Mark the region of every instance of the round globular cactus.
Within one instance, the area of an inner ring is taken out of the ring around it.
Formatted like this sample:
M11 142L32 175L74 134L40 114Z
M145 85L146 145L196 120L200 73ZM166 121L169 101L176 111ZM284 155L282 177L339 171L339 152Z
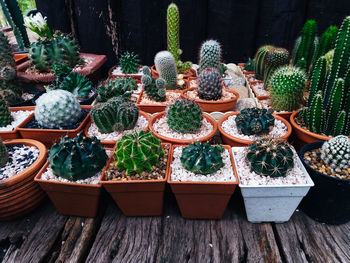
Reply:
M271 49L267 52L267 54L265 60L264 78L264 82L268 84L270 78L274 71L280 67L288 64L289 62L289 53L287 49L283 48L276 47Z
M36 103L35 111L34 112L36 121L42 126L46 128L58 128L75 124L79 119L81 115L81 107L79 102L73 94L67 91L63 90L52 90L40 96Z
M166 99L166 97L165 80L161 78L155 79L152 78L150 69L146 66L142 68L144 75L141 80L142 84L144 85L144 89L146 93L149 98L158 102L164 102Z
M339 135L333 138L332 138L328 141L324 142L321 153L321 159L333 169L339 168L340 169L346 169L350 168L350 141L348 137L343 135Z
M222 79L220 74L216 68L204 68L199 75L198 80L198 95L200 99L207 100L219 100L222 96L222 87L223 89Z
M294 167L293 151L290 147L285 141L277 139L266 139L257 141L249 147L246 159L250 166L251 170L258 174L263 176L278 177L282 177L286 176L287 172Z
M9 110L6 100L1 96L0 97L0 127L4 127L10 124L12 124L11 123L13 119Z
M125 134L117 144L114 154L116 161L116 166L120 169L125 171L127 175L133 175L137 174L141 175L145 171L151 170L160 162L160 158L164 155L162 148L161 141L154 137L151 132L146 133L145 131L140 131L138 134L135 130L133 134Z
M219 69L221 64L221 59L222 53L221 46L219 42L215 40L208 40L204 42L203 42L200 49L199 68L200 71L208 67L211 67Z
M249 59L244 65L244 70L247 71L254 71L254 61L253 59Z
M267 53L274 47L270 45L263 45L265 46L261 46L257 51L254 58L254 65L255 77L260 80L263 80L264 76L265 62L265 60Z
M211 174L215 172L224 166L221 154L225 149L221 146L212 146L208 143L201 143L197 141L196 143L193 143L186 147L182 149L182 154L180 159L183 166L188 170L196 174Z
M55 175L66 179L70 181L84 180L93 176L100 172L105 165L108 158L105 150L98 139L95 137L90 138L86 137L82 134L79 134L73 139L66 136L61 139L60 143L54 144L48 152L48 159L52 170Z
M7 149L5 145L3 143L1 139L0 140L0 167L4 166L8 161L9 158Z
M177 72L175 60L172 54L168 51L161 51L156 54L156 55L154 59L155 67L159 75L159 77L165 80L166 86L165 84L166 89L176 89L177 83Z
M58 86L57 88L64 90L70 91L72 93L79 99L85 99L89 97L89 95L93 88L93 85L85 75L80 74L76 72L72 72L66 76Z
M248 135L254 135L268 134L274 126L275 120L274 116L265 109L253 108L245 108L236 116L235 121L237 127L243 134Z
M182 133L193 133L200 129L202 125L203 116L202 115L202 111L199 106L199 105L192 101L184 99L177 100L171 105L169 107L166 115L167 119L167 123L172 130Z
M129 101L125 101L121 103L120 103L118 107L118 111L116 116L116 120L113 128L114 128L115 131L121 131L133 129L136 125L137 121L139 117L139 110L138 108L133 102Z
M128 53L130 52L126 52L122 54L122 55L119 62L120 62L120 66L123 73L128 74L133 74L138 72L139 64L139 60L137 54L132 53L134 52Z
M98 95L96 99L99 102L105 102L111 98L121 96L128 92L130 92L137 89L137 81L134 79L128 77L125 77L121 78L117 78L112 80L108 80L104 83L100 85L99 86L97 90Z
M95 124L101 133L112 133L114 130L115 119L117 114L118 108L118 107L113 104L109 103L98 103L92 108L91 112L91 116Z

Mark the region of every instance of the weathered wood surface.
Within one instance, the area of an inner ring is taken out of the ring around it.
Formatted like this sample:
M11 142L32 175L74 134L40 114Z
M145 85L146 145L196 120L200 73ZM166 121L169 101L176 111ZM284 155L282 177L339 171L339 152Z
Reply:
M181 217L173 196L168 193L166 200L164 213L163 217L125 217L111 199L106 199L98 217L93 219L63 216L59 214L48 200L35 211L21 220L0 223L0 262L108 262L266 262L350 262L350 223L338 226L329 226L313 221L301 212L296 212L288 223L280 224L252 224L247 222L242 205L242 201L238 194L233 197L222 220L186 220Z

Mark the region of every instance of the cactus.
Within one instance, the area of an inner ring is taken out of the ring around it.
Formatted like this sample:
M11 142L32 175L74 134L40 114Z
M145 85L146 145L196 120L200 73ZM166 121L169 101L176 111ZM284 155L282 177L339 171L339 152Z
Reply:
M285 66L276 70L274 74L271 77L270 86L271 84L271 91L270 95L272 108L277 111L293 111L299 108L302 103L305 86L306 77L304 71L296 67L292 66Z
M321 36L319 40L319 44L315 52L314 61L315 63L318 59L318 58L324 55L330 50L334 48L336 38L338 31L338 27L336 26L329 26Z
M155 66L160 78L164 79L166 84L165 85L166 89L170 89L171 90L176 89L177 83L177 78L176 65L175 60L172 54L168 51L161 51L156 54L156 55L154 59Z
M0 167L4 166L8 161L9 158L7 149L5 145L3 143L1 139L0 140Z
M51 149L48 152L48 160L52 170L55 175L66 179L70 181L84 180L93 176L100 172L105 165L108 158L105 150L98 139L95 137L90 138L86 137L82 134L79 134L73 139L66 136L62 138L59 143L53 145Z
M200 99L207 100L217 100L221 99L222 95L222 91L223 87L221 75L220 74L216 68L204 68L200 73L198 79L198 95Z
M312 74L311 77L310 89L309 93L308 104L310 104L313 99L313 98L319 90L323 90L324 84L325 86L326 74L327 69L326 66L326 58L322 55L316 62L313 68Z
M139 60L137 54L132 53L134 52L128 53L130 52L127 52L123 53L120 59L120 65L122 72L126 74L130 74L137 73L140 65L139 64Z
M325 142L322 146L321 155L321 159L328 165L333 169L346 169L350 168L350 143L349 138L343 135L339 135Z
M167 119L167 123L171 129L177 132L184 133L193 133L200 129L202 125L202 121L203 119L202 115L202 111L199 106L199 105L192 101L184 99L177 100L171 105L169 107L166 115Z
M36 103L35 111L34 112L36 121L42 126L46 128L59 128L63 126L67 126L75 124L79 119L81 115L81 108L79 102L72 93L64 90L52 90L40 96Z
M105 102L111 98L120 96L124 94L132 91L137 89L137 82L135 79L122 77L124 78L117 78L112 80L108 80L104 83L100 85L99 86L97 90L98 95L96 99L99 102Z
M255 77L260 80L263 80L264 77L265 61L266 56L269 51L270 50L275 47L268 45L263 45L265 46L261 46L257 51L254 58L254 65Z
M265 109L253 108L246 108L241 111L236 115L235 122L237 127L243 134L248 135L254 135L268 134L273 127L274 127L275 119L272 114Z
M12 115L11 117L11 112L9 110L6 100L0 96L0 127L4 127L10 124L13 120Z
M333 60L334 54L334 49L331 49L331 50L327 52L324 56L326 60L326 65L327 73L328 73Z
M337 126L337 121L339 113L341 112L342 102L344 95L344 80L340 78L338 78L332 90L330 95L330 99L325 109L327 113L326 119L325 128L324 130L326 134L335 134L331 132L333 131L335 126L333 125L336 124Z
M244 70L249 71L254 71L254 61L253 59L249 59L244 65Z
M267 83L269 82L269 79L276 69L289 63L289 51L283 48L275 47L276 48L272 48L267 52L265 60L264 77L264 82Z
M246 159L250 166L251 170L258 174L263 176L278 177L282 177L286 176L287 172L294 167L294 160L293 158L294 154L288 143L282 140L276 139L266 139L257 141L249 147Z
M185 169L190 171L196 174L211 174L215 172L224 166L221 154L225 149L221 146L212 146L208 143L203 143L197 142L191 144L184 148L183 148L180 160Z
M95 124L101 133L111 133L114 131L114 127L116 115L118 110L118 106L111 103L99 103L94 106L91 111L91 116Z
M150 71L149 67L145 66L142 70L144 75L141 79L142 84L144 85L144 89L146 93L149 98L158 102L162 102L166 101L166 97L165 80L160 78L156 79L153 79L151 75L151 71Z
M219 42L215 40L208 40L204 42L203 42L201 46L200 53L199 67L199 71L203 70L204 68L211 67L219 69L221 64L221 59L222 53L221 46Z
M161 141L154 137L151 132L146 133L145 131L140 131L138 134L135 130L133 134L127 134L122 137L120 141L118 141L114 155L116 162L116 166L120 169L126 172L127 175L133 175L137 174L141 175L145 171L152 170L154 166L160 163L160 158L165 155L162 149Z
M125 101L120 104L119 103L118 111L116 117L116 121L114 126L114 130L119 131L129 130L134 128L136 125L137 121L139 117L139 110L138 108L133 102L129 101Z

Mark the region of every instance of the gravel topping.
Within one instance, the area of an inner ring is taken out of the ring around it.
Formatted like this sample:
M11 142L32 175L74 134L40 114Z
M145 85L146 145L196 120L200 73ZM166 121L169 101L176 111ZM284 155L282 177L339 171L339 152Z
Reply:
M237 97L233 94L234 93L229 92L225 89L222 90L222 95L221 99L217 100L216 101L216 102L220 102L233 99ZM187 91L186 94L189 98L190 99L200 99L198 95L198 91L196 88L195 90Z
M35 94L29 93L24 92L23 94L22 92L22 96L21 96L24 101L26 101L30 100L34 98Z
M140 104L144 104L161 105L169 105L171 104L177 99L181 96L181 93L174 92L168 91L166 93L166 101L164 102L157 102L151 99L147 96L146 92L144 92L141 98L140 103Z
M257 84L253 84L252 87L255 92L257 96L270 96L270 92L266 90L265 91L264 84L265 83L255 83Z
M137 76L143 76L142 68L139 68L138 72L136 73L131 74L127 74L123 73L120 66L116 67L112 72L112 75L122 75Z
M13 117L13 121L8 125L4 127L0 127L0 131L11 131L13 130L23 122L33 111L14 111L16 112L11 112L11 116Z
M255 74L253 73L254 74L250 74L246 75L246 78L250 81L257 81L259 80L255 78Z

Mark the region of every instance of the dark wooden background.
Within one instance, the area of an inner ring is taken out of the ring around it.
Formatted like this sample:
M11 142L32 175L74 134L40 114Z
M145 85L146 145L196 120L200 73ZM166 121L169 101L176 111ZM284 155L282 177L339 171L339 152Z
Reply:
M318 31L320 35L329 25L339 25L345 16L350 15L350 0L175 0L180 10L180 23L181 47L183 51L182 60L190 60L197 63L200 43L210 37L222 42L225 62L237 62L246 61L248 57L253 57L256 50L260 45L271 44L283 47L291 50L295 39L300 33L303 23L308 19L316 19L318 23ZM171 0L36 0L38 9L48 18L48 22L51 27L74 35L80 44L82 51L108 55L108 61L105 66L110 67L118 62L118 55L127 50L138 53L143 64L152 65L154 56L156 52L166 48L166 9Z

